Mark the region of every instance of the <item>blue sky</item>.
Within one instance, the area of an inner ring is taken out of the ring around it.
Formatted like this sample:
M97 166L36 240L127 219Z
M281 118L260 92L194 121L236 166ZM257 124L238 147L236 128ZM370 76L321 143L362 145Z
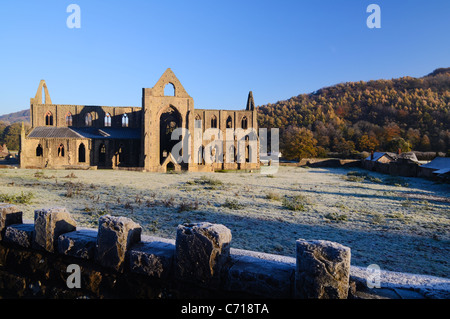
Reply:
M29 100L36 92L40 79L46 80L53 103L122 106L141 106L142 88L153 86L165 70L170 67L178 77L198 108L243 109L245 105L248 91L252 90L257 105L275 102L342 82L411 76L420 77L439 67L450 67L450 1L436 0L419 1L415 0L340 0L301 0L181 1L51 0L34 1L2 0L0 4L0 115L29 108ZM369 29L366 24L367 16L366 8L373 2L381 7L381 29ZM69 29L65 23L69 15L65 9L71 2L81 7L81 29Z

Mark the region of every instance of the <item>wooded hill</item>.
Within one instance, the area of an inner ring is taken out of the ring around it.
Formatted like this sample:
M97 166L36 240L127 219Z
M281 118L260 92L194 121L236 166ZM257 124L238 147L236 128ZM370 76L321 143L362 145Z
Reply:
M347 156L364 151L397 151L400 147L403 152L411 150L426 152L428 151L449 153L450 147L450 68L440 68L421 78L405 77L389 80L377 80L366 82L350 82L324 88L310 94L302 94L287 100L258 107L260 128L280 128L280 149L285 158L295 160L306 157L326 156L331 152L339 153ZM10 150L18 149L21 121L29 122L29 109L0 117L0 144L6 143Z
M366 82L350 82L324 88L310 94L302 94L284 101L258 107L259 116L258 121L260 127L280 129L280 148L285 158L294 160L312 156L326 156L330 151L348 155L357 152L377 150L397 152L400 147L403 152L411 150L419 151L448 152L450 148L450 68L440 68L421 78L405 77L389 80L377 80Z

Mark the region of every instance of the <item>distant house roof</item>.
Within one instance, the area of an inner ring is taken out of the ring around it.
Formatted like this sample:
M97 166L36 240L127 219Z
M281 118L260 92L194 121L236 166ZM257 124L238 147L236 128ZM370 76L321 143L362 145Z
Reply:
M410 161L417 163L419 162L415 154L416 153L410 152L406 152L408 153L403 153L396 155L397 157L397 159L407 160Z
M78 138L101 139L141 139L141 134L140 129L128 128L114 128L108 127L102 128L86 127L82 128L66 127L35 127L28 136L28 138Z
M446 169L450 169L450 158L448 157L436 157L435 159L428 163L421 166L422 167L437 170Z
M365 159L367 160L376 162L384 156L386 156L390 158L390 159L394 161L399 160L406 160L411 161L417 163L419 162L415 154L416 153L410 152L398 154L390 152L374 152L373 154L373 158L372 160L372 155L369 156Z
M393 160L394 160L398 157L397 156L395 153L385 152L374 152L373 155L373 160L371 155L366 158L366 160L373 161L377 161L384 156L387 156Z

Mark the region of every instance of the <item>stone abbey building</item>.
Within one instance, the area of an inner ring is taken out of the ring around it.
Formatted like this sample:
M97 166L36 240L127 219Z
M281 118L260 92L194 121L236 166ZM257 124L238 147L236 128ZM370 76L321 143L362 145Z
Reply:
M40 82L36 96L30 100L31 122L32 129L27 135L22 129L20 159L21 168L88 169L104 168L123 169L133 169L154 172L164 172L168 170L211 171L225 169L259 169L259 139L256 132L251 139L247 135L242 145L237 143L242 140L235 136L225 138L226 132L235 129L257 132L257 112L251 91L248 97L246 109L241 111L194 109L194 99L189 96L171 69L167 69L153 88L143 88L142 93L142 107L123 107L53 104L45 81ZM177 154L172 154L173 148L180 140L171 140L172 132L179 127L184 129L183 137L190 136L189 143ZM171 85L173 89L171 97L164 94L166 85ZM180 161L180 157L188 149L189 160ZM209 128L219 134L205 134ZM216 145L223 144L222 148L217 147L211 148L211 144ZM200 135L204 137L199 140L192 137ZM221 133L223 138L217 138Z

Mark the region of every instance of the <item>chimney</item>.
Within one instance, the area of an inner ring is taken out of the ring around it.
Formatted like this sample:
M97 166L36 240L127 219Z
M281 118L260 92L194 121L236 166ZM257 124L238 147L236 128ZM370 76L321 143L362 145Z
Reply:
M398 148L398 150L397 154L400 155L402 152L401 148Z
M374 152L372 149L371 154L371 160L375 159L374 158Z

